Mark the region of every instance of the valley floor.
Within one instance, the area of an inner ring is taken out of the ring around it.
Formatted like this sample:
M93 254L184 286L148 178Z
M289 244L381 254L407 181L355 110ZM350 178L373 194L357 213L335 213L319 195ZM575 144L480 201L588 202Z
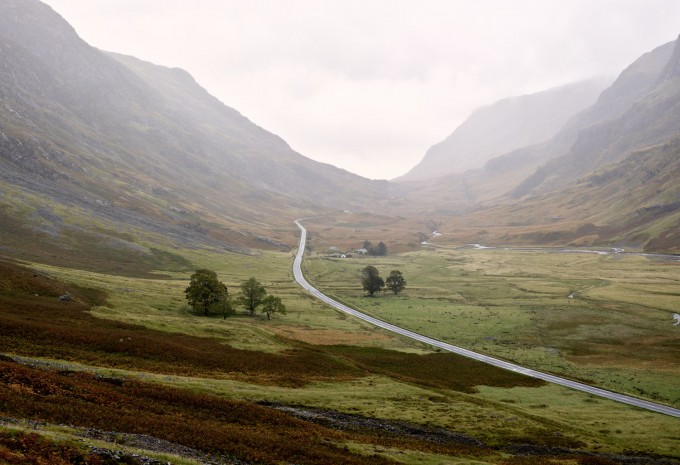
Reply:
M126 435L144 435L237 463L405 463L410 464L633 463L641 453L649 463L680 463L676 447L680 434L678 419L639 410L485 366L386 333L338 313L306 295L292 282L291 253L267 252L254 256L193 250L180 252L188 262L215 270L231 291L246 277L257 276L273 294L281 296L290 312L270 321L238 314L225 320L220 316L201 317L187 307L182 295L191 271L165 271L155 277L133 277L35 264L28 269L4 260L0 272L0 351L11 357L2 359L0 415L22 421L5 421L3 434L24 439L33 430L52 441L114 449L118 446L158 461L159 453L122 444ZM306 275L322 289L365 311L437 337L452 340L501 357L512 358L600 383L629 379L621 389L655 389L657 400L677 404L677 347L663 317L677 299L657 285L677 279L676 268L641 258L637 261L570 255L562 262L543 256L443 248L380 258L328 259L321 256L305 261ZM357 279L359 269L370 262L382 270L402 269L409 283L401 296L363 297ZM71 427L110 431L96 440L78 436ZM195 458L161 458L175 464L197 463ZM56 298L67 289L75 299L65 305ZM96 442L115 437L116 447ZM11 445L0 445L0 453L10 454ZM616 345L614 335L627 342ZM635 350L624 348L636 340Z

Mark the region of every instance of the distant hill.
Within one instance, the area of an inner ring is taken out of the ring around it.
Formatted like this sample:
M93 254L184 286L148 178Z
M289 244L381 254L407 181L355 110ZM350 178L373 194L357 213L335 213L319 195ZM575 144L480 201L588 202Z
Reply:
M292 218L328 209L337 210L359 208L387 199L387 182L371 181L326 164L315 162L293 151L283 139L263 129L207 93L186 71L157 66L134 58L103 52L83 42L71 26L48 6L36 0L3 0L0 4L0 216L8 250L26 258L36 258L38 251L18 239L23 235L46 244L43 259L51 255L74 258L75 252L73 230L77 229L78 243L91 243L93 252L118 247L144 258L150 248L135 245L141 242L165 240L173 244L203 244L244 251L251 247L273 247L294 243Z
M602 79L575 83L528 95L504 99L486 107L477 110L446 139L430 148L420 163L395 181L412 181L438 177L444 175L480 168L490 159L507 153L516 149L548 140L558 132L570 118L593 103L601 91L609 83Z

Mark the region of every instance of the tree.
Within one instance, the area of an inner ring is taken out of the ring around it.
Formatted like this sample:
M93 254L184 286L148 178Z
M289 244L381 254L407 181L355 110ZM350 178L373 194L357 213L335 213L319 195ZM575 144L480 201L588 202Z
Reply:
M282 303L280 298L272 295L267 295L262 301L262 312L267 314L268 321L273 313L277 313L286 314L286 306Z
M362 281L363 289L367 291L371 297L375 292L380 291L385 285L384 280L379 276L379 272L376 267L370 266L366 266L362 271Z
M382 241L380 241L375 251L375 255L381 256L385 256L387 253L387 249L386 244Z
M241 284L241 289L242 295L238 298L237 303L244 306L251 316L255 313L256 309L262 304L267 292L261 284L254 278L250 278L249 280L245 281Z
M377 256L383 256L387 254L387 248L386 244L382 241L379 242L377 246L374 246L371 241L365 240L363 244L363 248L367 251L368 255Z
M386 280L386 287L392 291L396 295L402 291L406 288L406 281L403 276L401 272L397 270L393 270L390 275Z
M191 275L189 286L184 291L187 300L194 309L202 309L206 316L210 308L220 303L228 306L229 300L227 287L223 283L219 281L215 272L207 269L199 269Z
M224 319L228 318L227 317L235 314L235 310L232 304L231 298L227 297L210 306L210 310L216 313L221 313Z

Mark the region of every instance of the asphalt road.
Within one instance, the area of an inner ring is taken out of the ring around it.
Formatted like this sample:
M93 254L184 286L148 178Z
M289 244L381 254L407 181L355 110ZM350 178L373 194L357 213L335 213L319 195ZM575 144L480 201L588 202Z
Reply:
M384 329L424 343L454 353L492 365L563 386L585 392L593 395L612 400L655 412L680 418L680 409L674 408L599 388L524 367L443 342L399 327L362 313L332 299L319 291L307 282L302 273L301 264L305 249L307 232L300 222L302 220L295 220L296 225L301 229L300 245L294 260L293 268L294 278L299 285L315 297L338 310Z

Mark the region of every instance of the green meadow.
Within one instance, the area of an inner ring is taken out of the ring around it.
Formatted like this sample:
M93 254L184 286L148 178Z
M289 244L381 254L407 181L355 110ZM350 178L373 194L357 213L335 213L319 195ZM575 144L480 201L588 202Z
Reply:
M453 452L419 446L378 444L365 440L333 440L336 445L357 454L404 463L504 463L512 454L503 451L508 445L526 443L610 453L633 451L676 457L680 430L678 420L554 386L508 378L511 373L474 365L449 354L438 353L421 344L385 332L333 310L308 296L292 281L292 252L266 252L250 255L204 250L172 251L197 267L213 268L234 297L241 281L253 276L284 301L289 313L268 321L260 316L250 317L241 310L235 317L201 316L187 306L183 293L192 272L159 270L136 277L36 264L30 267L49 281L53 295L67 290L87 297L86 287L105 292L81 324L92 325L92 349L56 342L55 348L63 357L50 356L50 349L37 349L29 343L4 352L41 366L94 373L105 378L127 378L231 401L262 402L320 409L446 429L479 439L497 451ZM677 265L638 257L525 253L495 250L441 249L376 258L330 259L316 255L304 261L306 277L324 291L368 313L440 339L525 364L671 404L678 404L678 339L669 316L675 297L669 292L680 278ZM385 277L393 269L401 269L409 283L404 294L365 298L359 284L361 267L375 264ZM172 344L179 339L183 345L196 343L196 349L209 351L204 365L186 368L192 354ZM140 356L155 344L166 344L172 355L166 360L163 347ZM306 364L318 367L318 372L308 371L285 374ZM138 349L119 349L115 342L120 338ZM276 374L267 367L267 357L277 359ZM563 458L560 463L582 463ZM548 458L534 463L552 463Z
M491 249L438 248L430 250L383 257L362 257L346 259L332 259L317 255L305 262L306 277L323 291L354 307L387 321L444 341L542 370L585 381L610 389L680 407L680 328L672 325L672 312L680 308L680 262L629 255L602 255L587 253L565 253ZM393 270L401 270L408 283L406 291L396 297L388 293L371 298L360 289L361 269L369 264L377 267L385 277Z

